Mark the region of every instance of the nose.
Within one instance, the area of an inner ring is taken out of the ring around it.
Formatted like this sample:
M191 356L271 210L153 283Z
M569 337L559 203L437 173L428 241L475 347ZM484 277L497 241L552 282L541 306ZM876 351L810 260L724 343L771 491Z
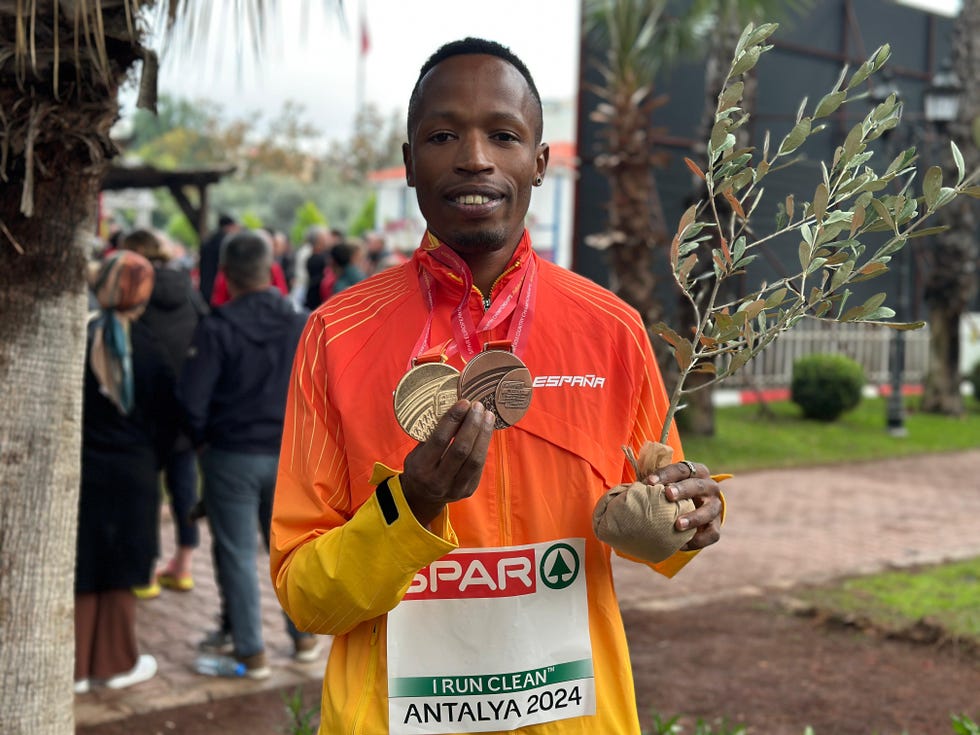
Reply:
M490 147L492 143L486 136L478 133L473 133L462 136L457 151L456 167L458 171L471 174L487 173L493 170L494 165Z

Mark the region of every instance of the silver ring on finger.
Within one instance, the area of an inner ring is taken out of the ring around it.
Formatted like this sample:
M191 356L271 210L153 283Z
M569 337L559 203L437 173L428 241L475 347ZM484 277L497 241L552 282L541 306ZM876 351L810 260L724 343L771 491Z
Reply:
M681 463L686 465L689 470L690 474L688 479L695 477L697 473L697 469L693 462L686 460L682 460Z

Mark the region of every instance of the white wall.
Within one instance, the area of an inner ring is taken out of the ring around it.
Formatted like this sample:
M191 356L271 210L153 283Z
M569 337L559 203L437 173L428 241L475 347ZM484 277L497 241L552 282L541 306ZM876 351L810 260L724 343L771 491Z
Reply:
M972 312L964 315L960 322L960 369L962 374L968 374L980 360L980 313Z

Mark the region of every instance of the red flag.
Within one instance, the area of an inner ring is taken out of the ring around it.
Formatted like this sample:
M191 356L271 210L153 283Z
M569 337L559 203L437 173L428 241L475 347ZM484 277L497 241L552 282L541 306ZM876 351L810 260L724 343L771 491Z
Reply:
M367 23L366 16L362 8L360 20L360 53L363 57L369 52L370 46L370 40Z

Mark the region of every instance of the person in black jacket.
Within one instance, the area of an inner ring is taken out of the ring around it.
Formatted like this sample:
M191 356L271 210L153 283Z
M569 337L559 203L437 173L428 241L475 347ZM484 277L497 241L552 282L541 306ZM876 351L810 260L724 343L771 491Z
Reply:
M199 290L205 302L210 304L215 281L219 268L220 255L223 242L227 237L240 229L240 225L229 215L221 214L218 221L218 228L208 236L201 246L198 267Z
M260 532L268 549L272 505L288 385L293 357L308 314L297 310L291 301L270 286L271 242L262 234L245 230L231 236L223 246L221 264L232 300L200 321L178 381L178 396L194 445L200 448L204 503L212 534L223 612L230 626L232 652L246 667L246 675L257 680L270 675L265 657L260 616L260 592L256 569L256 531ZM294 658L302 663L315 660L321 647L318 639L298 632L287 617L287 628L295 644ZM216 630L200 646L214 649L222 633Z
M127 234L121 241L121 247L141 254L153 264L155 275L153 292L140 320L156 337L165 351L174 374L178 376L199 319L208 313L208 307L192 283L188 271L170 265L170 254L161 238L148 230L138 229ZM190 516L198 498L198 479L196 455L187 433L180 432L165 459L164 474L176 535L176 550L174 555L158 574L150 586L137 590L137 596L144 598L157 596L160 586L179 591L190 591L194 585L191 569L192 553L199 544L199 534L196 522Z

